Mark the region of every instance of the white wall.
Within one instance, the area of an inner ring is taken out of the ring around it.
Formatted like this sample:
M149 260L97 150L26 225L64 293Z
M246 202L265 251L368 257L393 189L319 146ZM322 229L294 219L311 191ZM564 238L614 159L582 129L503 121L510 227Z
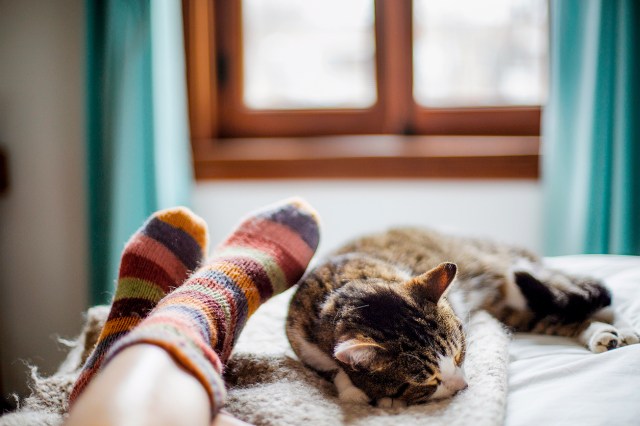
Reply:
M409 180L311 181L291 181L203 182L198 185L195 192L194 209L205 218L209 225L213 243L219 243L245 213L268 203L294 195L302 196L318 210L322 219L322 232L319 254L325 253L344 241L364 232L380 230L395 225L418 225L449 229L453 231L490 237L502 241L515 243L539 252L541 247L540 225L541 189L537 181L461 181Z
M84 0L41 1L37 0L0 0L0 144L8 151L10 171L10 192L0 198L0 354L4 392L25 392L26 370L20 359L27 360L50 372L63 356L55 339L58 335L68 337L78 332L81 321L80 313L87 300L86 280L87 270L84 181Z

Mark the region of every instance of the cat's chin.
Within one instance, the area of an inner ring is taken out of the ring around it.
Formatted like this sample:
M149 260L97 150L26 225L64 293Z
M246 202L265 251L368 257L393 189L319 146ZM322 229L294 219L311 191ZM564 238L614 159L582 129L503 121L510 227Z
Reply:
M432 395L427 402L431 402L440 401L452 398L452 397L460 392L466 388L466 386L462 389L452 389L445 386L438 386L437 390Z
M453 396L454 395L450 395L448 396L438 396L429 398L427 401L420 403L423 404L434 402L439 402L451 399Z

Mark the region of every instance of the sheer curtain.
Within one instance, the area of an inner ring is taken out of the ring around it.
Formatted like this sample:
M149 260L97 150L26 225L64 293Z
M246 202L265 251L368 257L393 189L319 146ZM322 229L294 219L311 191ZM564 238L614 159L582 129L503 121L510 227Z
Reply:
M551 0L551 86L549 102L544 114L543 127L543 154L545 242L545 253L549 255L580 253L640 254L640 2L636 0Z
M87 144L91 277L91 303L109 302L117 272L120 253L127 239L153 211L171 206L189 204L193 177L189 140L181 8L180 0L87 0Z

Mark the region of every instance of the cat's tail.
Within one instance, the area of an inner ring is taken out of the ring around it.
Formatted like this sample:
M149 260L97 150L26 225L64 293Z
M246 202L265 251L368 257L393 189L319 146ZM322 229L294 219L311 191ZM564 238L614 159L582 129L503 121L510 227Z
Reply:
M514 273L515 281L526 300L528 306L534 314L534 323L544 319L553 321L558 324L572 324L579 323L585 320L598 310L611 304L611 295L608 289L598 280L593 278L572 276L556 271L545 270L540 273L524 270L516 270Z

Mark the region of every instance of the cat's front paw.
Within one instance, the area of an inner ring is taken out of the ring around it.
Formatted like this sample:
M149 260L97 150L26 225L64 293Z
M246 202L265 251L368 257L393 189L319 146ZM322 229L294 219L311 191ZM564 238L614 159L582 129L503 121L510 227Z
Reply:
M605 322L595 321L591 322L588 327L581 332L578 337L579 341L586 345L588 349L595 353L602 353L616 348L640 343L640 334L624 321L619 318L615 326Z
M589 342L588 346L591 351L595 353L600 353L608 351L616 348L621 345L621 340L616 329L614 328L601 329L594 333Z
M640 343L640 337L636 331L630 328L622 328L618 330L618 335L620 339L620 346L624 346L636 344Z
M624 335L614 326L610 324L596 321L594 321L579 335L579 339L592 353L602 353L626 345L626 338L633 342L637 336L634 336L630 333Z
M351 386L339 392L339 398L342 402L354 404L368 404L370 400L368 396L361 390L355 386Z
M385 397L385 398L378 399L376 402L376 406L380 408L403 408L407 406L406 402L402 400Z

